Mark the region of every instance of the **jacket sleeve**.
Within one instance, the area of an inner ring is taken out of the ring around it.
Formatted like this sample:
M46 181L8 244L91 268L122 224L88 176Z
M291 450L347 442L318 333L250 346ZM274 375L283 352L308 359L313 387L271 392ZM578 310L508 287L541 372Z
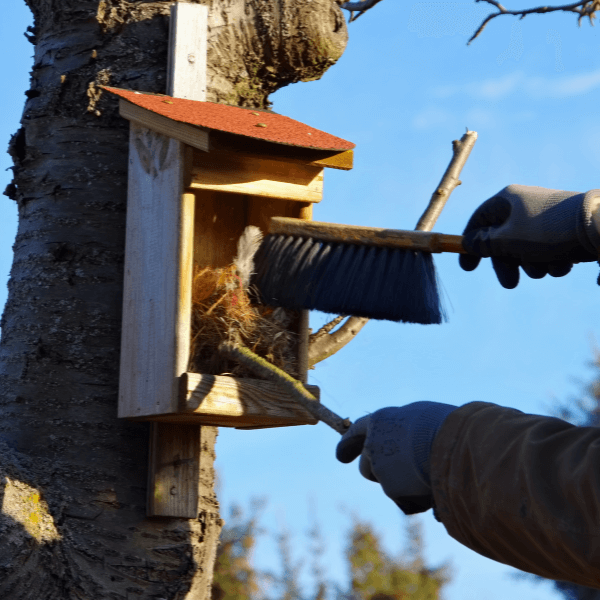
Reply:
M460 407L448 416L434 439L431 462L431 478L434 500L434 514L454 539L485 557L549 579L566 581L600 590L600 428L574 426L558 418L526 414L518 410L482 402L473 402Z

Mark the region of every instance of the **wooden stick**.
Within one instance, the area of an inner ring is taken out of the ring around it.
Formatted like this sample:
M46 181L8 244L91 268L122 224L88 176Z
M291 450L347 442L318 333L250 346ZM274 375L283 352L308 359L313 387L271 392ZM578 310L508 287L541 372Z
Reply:
M224 354L246 366L256 373L276 383L289 394L317 419L325 423L339 433L344 434L352 423L348 419L344 419L317 401L315 397L309 393L301 382L293 378L285 372L253 352L241 343L222 342L218 348L219 352Z
M462 136L461 140L453 140L453 157L436 190L433 194L431 198L428 206L419 220L415 229L422 231L431 231L443 209L450 195L455 188L462 183L459 179L460 173L465 164L476 141L478 136L477 132L467 130L466 133Z
M276 234L314 238L328 242L337 242L351 244L398 248L437 253L443 252L466 253L462 246L462 236L411 230L399 230L310 221L284 217L273 217L270 222L269 234Z

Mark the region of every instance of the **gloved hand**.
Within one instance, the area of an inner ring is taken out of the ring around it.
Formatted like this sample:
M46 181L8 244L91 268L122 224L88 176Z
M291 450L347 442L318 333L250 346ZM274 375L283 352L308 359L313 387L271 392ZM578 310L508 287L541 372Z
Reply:
M492 264L501 285L509 290L516 287L519 280L519 265L531 279L543 278L546 274L556 277L564 276L570 271L574 263L598 260L600 241L600 190L581 193L518 185L510 185L482 204L471 217L464 231L463 248L474 255L459 255L460 266L467 271L475 270L482 257L492 257Z
M403 407L392 407L381 409L356 421L343 436L337 447L336 458L343 463L350 463L360 455L359 470L364 477L381 485L385 494L393 500L401 509L407 515L423 512L433 507L433 500L430 482L430 454L433 441L444 420L457 406L421 400Z

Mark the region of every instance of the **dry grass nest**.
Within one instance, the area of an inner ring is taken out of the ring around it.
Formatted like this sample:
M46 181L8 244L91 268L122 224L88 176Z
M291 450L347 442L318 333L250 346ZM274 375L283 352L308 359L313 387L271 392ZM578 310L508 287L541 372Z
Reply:
M232 265L225 268L196 268L193 279L192 296L192 323L191 356L189 368L191 372L219 375L226 374L241 377L258 377L245 367L222 356L216 350L221 342L239 340L257 354L294 377L297 377L297 336L287 328L298 316L297 312L261 305L255 299L255 295L244 288L236 272L236 267Z

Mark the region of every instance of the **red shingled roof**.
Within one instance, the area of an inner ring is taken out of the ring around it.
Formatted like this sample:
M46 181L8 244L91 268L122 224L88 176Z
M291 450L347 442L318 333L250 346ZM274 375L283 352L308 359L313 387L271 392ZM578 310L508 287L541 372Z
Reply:
M346 151L354 148L355 144L292 119L269 111L261 111L216 103L188 100L103 86L105 90L119 96L136 105L173 120L210 129L287 145L324 150Z

